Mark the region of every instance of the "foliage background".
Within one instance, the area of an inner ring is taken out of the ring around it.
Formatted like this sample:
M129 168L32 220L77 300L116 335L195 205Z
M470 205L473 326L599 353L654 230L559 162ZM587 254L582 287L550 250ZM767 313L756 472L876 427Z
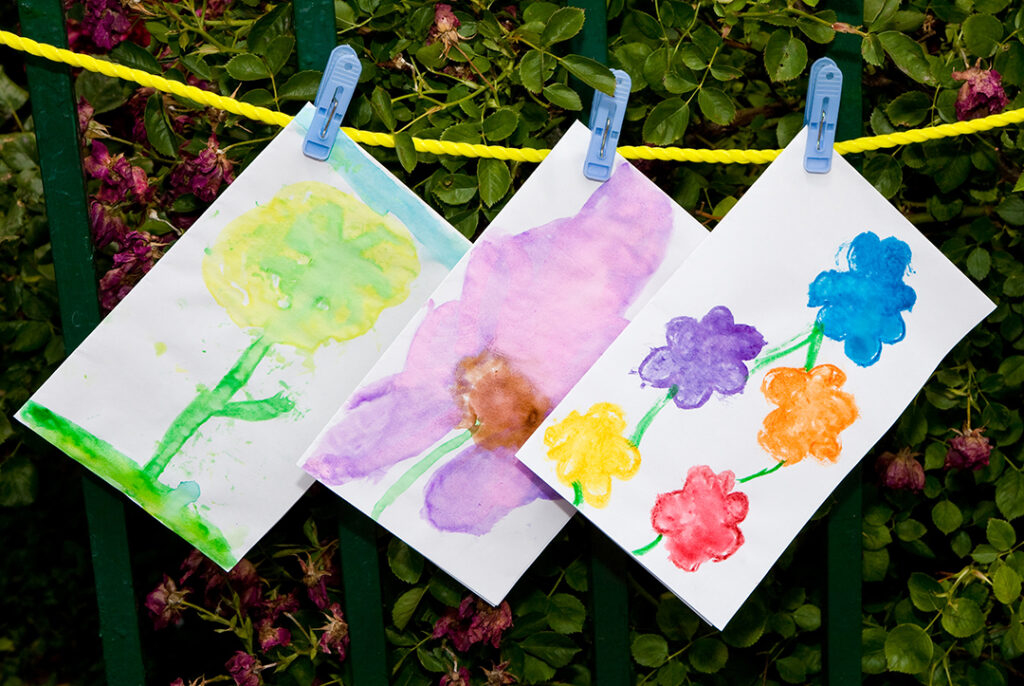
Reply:
M1024 269L1021 246L1024 202L1019 193L1024 134L1016 127L857 156L867 178L997 302L999 308L949 355L915 401L865 461L863 668L866 683L1007 684L1024 678L1016 661L1024 651L1022 519L1024 499L1021 386L1024 381ZM634 86L622 143L770 149L786 144L801 127L807 65L833 42L836 30L862 36L865 133L882 133L955 120L960 81L951 75L972 66L999 71L1010 108L1024 107L1024 11L1006 0L866 0L862 27L839 25L826 3L791 0L678 1L612 0L608 4L610 65L630 72ZM430 1L335 0L337 40L353 44L363 61L363 83L347 118L350 126L398 134L397 150L370 150L469 237L482 229L530 172L533 165L415 154L410 136L549 148L584 105L569 85L570 73L592 84L608 83L606 72L569 53L567 40L579 30L579 12L546 2L453 3L456 24ZM32 124L20 56L4 51L0 81L0 299L0 529L6 549L0 560L0 684L101 683L95 609L76 465L7 420L63 356ZM345 675L345 660L321 649L327 618L312 597L322 578L329 601L343 602L331 562L337 509L331 495L315 488L251 555L259 580L218 581L209 592L178 568L189 549L135 508L127 508L139 602L168 575L196 607L174 606L168 627L156 631L142 608L145 654L152 684L207 678L256 684L225 665L240 649L268 667L250 678L274 684L328 683ZM144 188L90 171L101 291L113 304L273 135L275 129L84 72L75 87L94 112L82 111L84 157L101 164L97 141L144 174ZM588 527L574 520L508 598L513 625L459 650L453 635L434 636L437 621L462 603L465 591L398 541L380 538L390 660L398 683L501 683L506 671L526 683L590 683L594 649L588 603ZM707 627L636 565L629 568L632 655L637 683L819 683L822 679L823 526L818 518L806 527L725 633ZM91 1L68 3L72 47L291 113L314 94L320 74L297 69L291 3L259 0ZM760 173L758 165L636 164L696 217L713 226ZM988 465L976 470L945 468L951 440L964 423L983 428L992 445ZM289 623L290 645L259 648L259 603L290 594L300 602ZM878 455L904 448L917 452L925 479L920 490L895 489L871 469ZM14 9L0 8L0 25L16 26Z

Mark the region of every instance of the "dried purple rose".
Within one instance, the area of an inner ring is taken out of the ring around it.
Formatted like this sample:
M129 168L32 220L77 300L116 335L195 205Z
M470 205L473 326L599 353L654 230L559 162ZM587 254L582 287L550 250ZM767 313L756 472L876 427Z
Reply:
M454 14L450 5L438 2L435 6L435 16L425 44L429 45L440 39L442 46L442 54L446 57L450 49L458 44L460 40L458 32L461 22Z
M264 652L274 647L286 647L290 644L291 638L290 632L286 628L273 626L273 621L269 618L265 618L256 625L256 630L259 642L260 648Z
M876 460L875 469L884 486L896 490L909 490L915 492L919 492L924 489L925 481L924 467L917 459L918 453L913 452L908 448L903 448L898 453L884 452Z
M259 686L263 680L259 676L262 666L255 657L243 651L237 651L233 657L229 659L225 665L231 677L238 686Z
M442 676L438 686L470 686L470 675L468 670L464 667L458 667L456 663L448 673Z
M191 193L204 202L213 202L222 184L230 184L234 179L232 171L233 163L219 150L216 136L212 133L208 140L207 147L196 156L187 158L174 169L169 178L169 184L173 195L178 196Z
M83 168L90 177L101 180L102 184L95 197L101 202L116 203L127 200L130 192L140 203L146 203L152 198L153 192L145 172L142 168L134 166L121 154L111 155L106 145L97 140L91 140L90 155L83 161Z
M950 442L944 465L944 469L970 469L976 471L988 466L992 448L987 437L983 436L984 428L972 429L965 423L962 430L953 430L957 435Z
M345 660L349 644L349 630L339 603L331 603L328 612L324 613L329 622L319 629L323 632L319 641L319 647L323 653L337 655L339 661Z
M183 603L188 591L187 589L179 589L173 580L164 573L162 582L152 591L147 595L144 604L153 622L154 629L158 630L179 622L185 607Z
M963 71L951 73L953 78L964 82L959 91L955 106L957 119L961 121L983 117L1001 112L1008 105L1008 99L1001 84L1001 75L994 69L981 69L976 66Z
M713 307L700 321L692 317L677 317L666 323L666 346L653 349L640 365L638 372L642 380L657 388L678 388L673 400L680 409L691 409L703 406L715 391L723 395L738 394L744 389L749 372L744 362L755 358L765 345L765 339L754 327L735 323L731 312L726 306Z

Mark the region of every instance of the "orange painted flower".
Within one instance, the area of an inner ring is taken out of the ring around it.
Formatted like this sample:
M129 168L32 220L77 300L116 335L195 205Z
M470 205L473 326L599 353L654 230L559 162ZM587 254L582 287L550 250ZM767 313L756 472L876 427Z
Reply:
M822 461L836 462L841 452L839 434L856 420L858 413L853 396L840 390L846 379L845 373L834 365L822 364L808 371L802 368L776 368L767 373L762 383L762 392L768 400L779 407L765 418L758 440L761 446L772 455L787 465L792 465L809 456Z
M596 403L583 416L574 411L561 421L545 430L544 441L548 449L548 458L557 461L557 474L560 481L573 487L576 495L573 505L586 503L595 507L605 507L610 496L613 476L625 480L633 477L639 468L641 459L638 449L622 435L627 426L622 408L612 403Z

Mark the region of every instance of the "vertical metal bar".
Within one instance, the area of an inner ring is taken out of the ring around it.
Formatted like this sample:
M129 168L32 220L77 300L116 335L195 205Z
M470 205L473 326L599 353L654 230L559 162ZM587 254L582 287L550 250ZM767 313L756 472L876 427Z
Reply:
M39 153L59 299L64 340L68 351L73 350L100 321L96 283L87 215L86 194L78 144L77 116L69 68L37 58L27 57L27 72ZM138 686L145 682L133 588L123 505L121 498L92 476L87 476L83 483L107 680L111 685ZM19 9L23 35L61 47L67 46L61 0L19 0Z
M628 598L623 552L595 527L591 527L591 602L594 621L595 684L625 684L630 682L631 662L629 650L629 633ZM570 42L570 51L607 64L607 17L605 0L567 0L566 5L583 9L585 20L582 30ZM580 118L585 122L589 119L589 110L594 91L575 79L570 79L570 85L576 90L585 106Z
M851 472L834 494L834 505L827 524L826 648L824 657L827 683L831 686L848 686L861 683L862 579L862 510L861 467ZM837 34L827 53L843 71L843 86L836 141L860 137L863 129L861 77L863 67L860 49L860 38L852 34ZM829 6L837 12L839 21L858 26L863 23L863 0L834 0Z
M351 628L349 661L352 681L356 686L385 686L388 682L388 678L377 538L378 526L370 519L347 503L341 502L339 509L339 548L346 618ZM335 21L333 0L294 0L294 13L299 69L324 70L330 52L336 45Z

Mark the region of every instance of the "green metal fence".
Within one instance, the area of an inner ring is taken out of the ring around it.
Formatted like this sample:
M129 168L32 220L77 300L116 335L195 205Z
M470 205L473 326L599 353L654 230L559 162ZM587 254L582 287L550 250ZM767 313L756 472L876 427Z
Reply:
M29 56L27 68L50 229L65 345L72 351L100 321L83 174L78 147L77 118L69 67ZM107 682L117 686L130 686L146 682L138 628L137 597L133 588L123 498L96 478L85 475L83 481ZM827 528L827 557L820 562L827 567L825 674L830 686L853 684L861 682L861 481L859 468L837 489ZM346 613L351 628L351 681L357 686L388 684L377 540L383 531L363 514L339 500L339 549ZM597 529L591 529L590 547L595 682L601 686L630 682L628 599L625 577L628 558ZM333 0L293 0L299 68L321 69L336 41ZM828 52L845 74L837 141L862 135L860 38L838 33ZM18 0L23 36L61 47L68 46L61 0ZM587 14L583 31L574 40L572 51L604 62L608 61L605 0L568 0ZM862 0L838 0L828 3L843 23L862 24Z

